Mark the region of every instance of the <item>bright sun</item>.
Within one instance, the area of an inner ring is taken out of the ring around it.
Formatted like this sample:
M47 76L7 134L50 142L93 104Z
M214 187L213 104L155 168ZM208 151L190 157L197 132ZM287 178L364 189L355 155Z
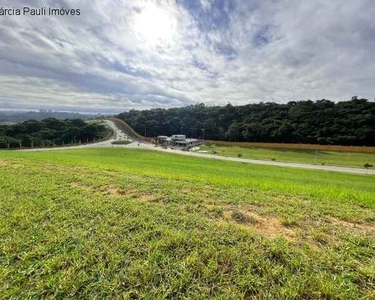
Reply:
M143 9L140 13L136 15L134 24L136 33L139 38L147 43L151 45L157 45L162 43L167 44L172 41L174 33L175 33L176 21L175 17L160 7L154 4L150 4Z

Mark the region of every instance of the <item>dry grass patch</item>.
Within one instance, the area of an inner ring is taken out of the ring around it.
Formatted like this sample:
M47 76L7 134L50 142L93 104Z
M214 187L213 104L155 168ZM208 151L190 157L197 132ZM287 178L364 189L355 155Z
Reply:
M80 189L86 192L90 192L91 193L96 191L102 194L103 195L110 196L115 198L120 197L125 197L127 198L139 200L145 202L151 202L156 200L155 196L154 196L150 194L140 194L137 190L133 189L129 189L127 190L117 186L116 184L111 184L100 187L95 187L87 184L80 181L78 181L71 183L72 187Z
M150 202L155 201L156 197L150 194L140 194L137 190L133 189L126 190L117 186L113 184L108 185L110 186L105 187L105 191L104 193L105 195L109 195L113 197L125 197L146 202Z
M155 198L153 195L147 194L143 194L145 195L142 195L138 197L137 196L137 200L143 201L146 202L155 202L159 199Z
M93 190L93 188L86 184L79 181L75 182L72 182L71 185L72 187L80 189L88 192L92 192Z
M356 223L338 219L339 218L329 217L329 222L335 226L342 228L348 231L367 235L371 235L375 237L375 226L373 225L360 224Z
M107 187L105 187L105 194L109 195L113 197L117 197L125 195L124 194L124 193L121 189L121 192L118 187L114 185L110 185Z
M9 167L14 169L18 169L18 168L22 167L22 165L9 160L0 160L0 167Z
M255 212L239 208L227 207L224 210L223 219L227 222L232 223L234 222L239 225L248 228L250 228L263 236L270 238L277 238L282 237L286 239L291 241L295 239L296 235L296 231L292 228L283 226L282 221L278 218L270 216L261 215Z

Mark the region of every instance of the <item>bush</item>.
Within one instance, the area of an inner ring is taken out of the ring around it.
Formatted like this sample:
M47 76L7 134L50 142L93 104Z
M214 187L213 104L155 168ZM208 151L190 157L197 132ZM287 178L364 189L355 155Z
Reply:
M237 156L240 158L243 156L240 152Z
M367 168L371 168L374 166L368 163L366 163L365 165L364 163L364 168L369 169Z

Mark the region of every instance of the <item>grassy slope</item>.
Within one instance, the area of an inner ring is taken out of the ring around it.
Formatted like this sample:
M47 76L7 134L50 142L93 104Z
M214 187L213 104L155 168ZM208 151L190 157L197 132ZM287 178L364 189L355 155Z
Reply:
M226 146L220 146L212 145L210 146L201 146L200 151L208 151L211 153L215 150L217 155L232 157L236 157L240 154L242 154L242 158L265 160L275 159L276 161L287 162L296 162L301 163L314 164L314 162L319 165L323 163L327 165L357 167L363 168L366 162L375 166L375 154L365 153L335 152L337 151L317 151L317 155L315 159L315 150L304 150L282 149L253 148L249 148L233 146L230 147Z
M33 153L0 152L0 298L52 297L71 298L166 298L242 298L246 297L296 299L303 298L353 298L374 296L375 284L375 200L374 177L241 164L174 155L149 151L114 149L90 149Z

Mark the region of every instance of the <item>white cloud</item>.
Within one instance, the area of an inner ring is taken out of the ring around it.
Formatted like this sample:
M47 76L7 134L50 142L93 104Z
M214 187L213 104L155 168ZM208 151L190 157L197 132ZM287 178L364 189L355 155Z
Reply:
M370 0L348 1L267 1L181 0L176 1L88 1L61 0L57 1L33 1L40 6L68 6L81 9L81 16L52 17L0 16L0 108L44 108L84 108L90 110L120 111L135 108L167 107L187 105L191 103L224 104L229 101L235 104L263 101L287 102L291 100L328 98L334 100L346 100L356 94L370 98L374 97L375 76L373 55L375 48L375 26L371 19L375 13L375 7ZM1 7L21 7L25 2L5 0Z

